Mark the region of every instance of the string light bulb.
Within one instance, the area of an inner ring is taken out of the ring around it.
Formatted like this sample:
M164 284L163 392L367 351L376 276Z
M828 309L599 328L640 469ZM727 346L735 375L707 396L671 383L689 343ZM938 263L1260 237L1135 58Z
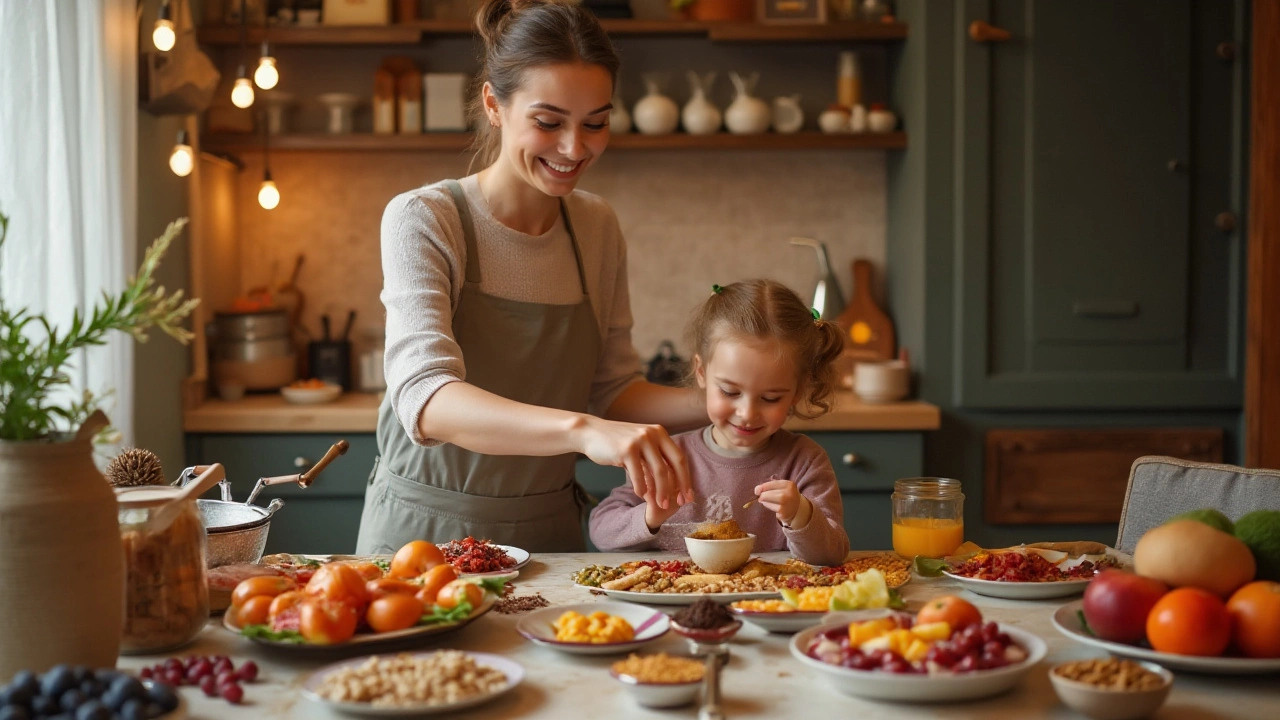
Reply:
M275 87L279 81L279 74L275 58L270 55L268 43L263 41L261 51L261 56L253 77L255 84L263 90L269 90Z
M172 20L169 0L163 0L159 9L158 17L154 25L152 37L153 43L157 50L161 52L168 52L175 46L176 40L175 26Z
M169 166L173 173L179 177L186 177L191 173L194 167L194 152L189 142L189 136L187 131L183 130L178 133L178 137L169 159Z
M277 207L280 201L280 193L275 183L272 179L271 173L269 168L264 170L264 179L260 186L258 194L258 201L260 206L266 210L272 210Z
M241 64L238 69L237 77L234 84L231 94L232 104L239 108L249 108L254 102L254 94L253 85L248 78L245 65Z

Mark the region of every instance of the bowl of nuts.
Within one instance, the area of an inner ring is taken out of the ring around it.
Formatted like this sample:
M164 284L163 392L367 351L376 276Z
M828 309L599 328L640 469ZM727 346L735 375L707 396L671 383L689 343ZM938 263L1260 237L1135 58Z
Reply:
M1063 704L1095 720L1130 720L1149 716L1165 702L1171 689L1173 674L1155 663L1116 658L1099 658L1062 663L1051 669L1049 678Z
M651 655L630 655L627 659L613 663L611 667L611 675L629 690L638 704L647 707L662 708L682 706L691 703L695 698L702 683L705 669L704 663L696 659L659 653Z

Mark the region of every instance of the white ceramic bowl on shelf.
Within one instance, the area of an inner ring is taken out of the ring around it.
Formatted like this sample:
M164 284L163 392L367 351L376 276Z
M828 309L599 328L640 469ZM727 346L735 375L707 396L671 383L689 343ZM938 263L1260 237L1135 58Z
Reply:
M746 538L727 540L705 540L686 537L685 542L692 561L705 572L714 574L731 573L745 565L750 558L756 535L748 533Z

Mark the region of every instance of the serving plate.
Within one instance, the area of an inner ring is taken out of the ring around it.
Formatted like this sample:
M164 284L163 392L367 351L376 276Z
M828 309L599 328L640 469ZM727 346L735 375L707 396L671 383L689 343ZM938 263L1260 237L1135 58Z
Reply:
M1083 601L1079 600L1064 605L1057 610L1052 617L1053 626L1064 635L1080 643L1105 650L1115 655L1154 662L1168 668L1208 674L1241 675L1280 673L1280 658L1268 659L1259 659L1236 657L1207 657L1183 655L1161 652L1148 648L1105 640L1090 634L1086 631L1081 619Z
M965 577L948 571L943 571L943 575L960 583L963 588L980 595L999 598L1024 600L1061 598L1083 593L1091 579L1066 580L1060 581L1032 582L995 581Z
M815 635L840 626L834 623L806 629L794 636L790 644L791 654L803 664L825 675L838 691L851 696L868 699L915 703L947 702L983 698L999 694L1012 688L1045 657L1047 650L1045 642L1035 635L1015 627L1001 624L999 628L1028 653L1028 657L1019 663L996 669L971 671L967 673L913 674L895 674L879 670L856 670L829 664L809 656L804 650Z
M325 383L324 387L312 388L301 388L287 386L280 388L280 393L286 401L292 404L308 405L317 404L322 404L334 401L342 394L343 390L339 384Z
M767 612L743 610L730 606L728 611L736 617L770 632L779 633L794 633L822 622L828 617L828 611L813 611Z
M574 586L585 590L602 592L610 598L633 603L679 606L689 605L705 597L718 603L725 604L740 600L776 599L782 597L778 591L763 591L728 593L651 593L626 590L613 590L578 584Z
M493 546L501 549L517 563L513 566L500 570L481 573L459 573L459 577L500 577L508 575L515 577L517 571L527 565L531 560L531 555L528 551L518 547L493 543ZM331 555L306 555L300 556L324 562L337 561L374 561L378 560L390 562L393 556L384 554L376 555L360 555L335 554Z
M451 703L431 704L424 703L386 707L376 707L368 703L332 701L320 696L317 691L325 678L330 674L348 667L357 666L367 661L369 657L361 657L333 664L320 669L308 677L301 690L301 694L310 701L343 713L372 717L405 716L450 713L477 706L490 701L519 685L525 674L523 667L513 660L497 655L485 653L466 652L477 664L490 667L504 673L508 679L506 685L499 689ZM430 652L413 653L414 657L427 658L434 654Z
M425 639L455 631L471 623L491 610L498 599L492 594L486 593L484 601L467 617L457 622L420 625L401 630L378 633L358 633L346 642L329 645L320 645L304 643L291 643L255 637L244 638L261 646L300 655L319 655L349 652L368 652L397 649L416 644ZM243 638L240 629L231 625L229 616L223 615L223 628Z
M594 655L616 654L634 650L665 635L670 630L670 621L665 613L629 603L613 602L600 602L542 608L525 615L517 622L516 629L519 634L538 645L573 654ZM625 619L635 631L635 640L606 643L588 643L560 641L556 639L553 624L562 614L571 611L584 615L589 615L594 612L602 612Z

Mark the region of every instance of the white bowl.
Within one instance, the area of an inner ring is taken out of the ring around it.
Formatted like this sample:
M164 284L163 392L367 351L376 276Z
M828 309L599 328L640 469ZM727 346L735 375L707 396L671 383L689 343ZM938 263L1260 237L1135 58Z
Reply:
M716 574L732 573L742 567L750 558L756 536L748 533L746 538L727 540L705 540L686 537L685 542L691 558L696 565L707 573Z
M702 684L702 680L686 683L651 683L641 682L630 676L615 673L611 670L611 675L631 692L637 703L645 707L662 708L678 707L689 704L695 699Z
M517 623L516 629L519 634L535 644L572 654L595 655L617 654L634 650L665 635L670 630L670 621L666 614L656 610L631 603L605 601L572 605L558 605L537 610L523 616ZM630 641L603 643L568 642L557 640L553 624L564 612L573 611L585 615L600 611L626 620L636 632L634 639Z
M1001 624L999 629L1006 634L1029 655L1024 661L1001 668L951 674L895 674L879 670L856 670L829 664L808 655L805 651L811 638L822 632L833 629L838 625L828 624L806 630L794 636L791 642L791 654L803 664L824 674L837 690L848 695L868 699L916 703L945 702L983 698L1005 692L1018 684L1027 673L1046 656L1046 644L1039 637L1024 630Z
M343 391L340 385L326 383L323 387L315 388L299 388L287 386L281 388L280 392L286 401L295 404L321 404L331 402L339 397Z
M852 384L854 391L863 402L872 403L884 403L897 401L907 396L910 388L910 367L904 361L894 360L883 362L859 362L854 367Z
M1161 677L1163 681L1159 687L1150 690L1134 691L1104 689L1082 682L1061 677L1051 668L1049 675L1052 685L1063 703L1080 713L1096 720L1134 720L1150 716L1165 702L1171 690L1174 674L1155 663L1139 661L1139 665Z
M803 611L779 612L747 611L730 606L729 610L736 617L772 633L793 633L821 623L829 617L827 611Z

